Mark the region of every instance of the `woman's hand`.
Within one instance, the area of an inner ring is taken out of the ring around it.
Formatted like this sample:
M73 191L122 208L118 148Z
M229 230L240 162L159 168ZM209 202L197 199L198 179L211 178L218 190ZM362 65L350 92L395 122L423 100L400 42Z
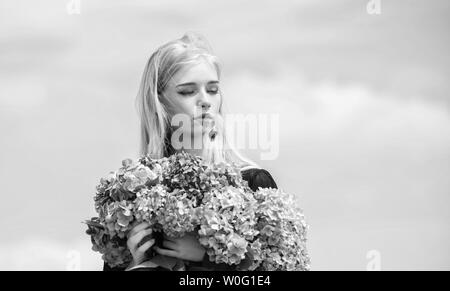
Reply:
M135 266L145 261L146 257L145 253L148 249L154 245L155 240L152 236L152 230L149 223L144 222L137 225L129 232L128 236L127 245L133 257L133 261L130 266ZM145 239L151 238L150 240L143 242L144 237Z
M154 249L157 253L162 255L174 257L184 260L198 262L202 261L204 256L206 252L205 248L199 243L197 236L193 233L189 233L184 236L180 238L174 238L164 235L164 239L163 244L164 249L156 246L155 245Z

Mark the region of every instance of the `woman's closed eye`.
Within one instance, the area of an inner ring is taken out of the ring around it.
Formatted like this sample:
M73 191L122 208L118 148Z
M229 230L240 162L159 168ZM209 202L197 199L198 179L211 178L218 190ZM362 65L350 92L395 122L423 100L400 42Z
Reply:
M193 95L198 91L194 91L190 90L188 91L183 91L177 92L180 94L184 96ZM219 90L217 89L213 89L206 91L210 94L215 95L219 93Z
M196 92L194 91L182 91L177 93L181 94L179 95L192 95Z

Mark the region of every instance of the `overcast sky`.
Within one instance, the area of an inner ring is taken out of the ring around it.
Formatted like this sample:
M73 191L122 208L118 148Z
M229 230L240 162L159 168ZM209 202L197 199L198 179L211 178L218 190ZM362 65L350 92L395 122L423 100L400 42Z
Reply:
M83 270L101 269L101 258L91 251L89 238L81 221L94 215L93 200L95 186L103 175L120 166L122 158L136 157L139 145L137 116L133 105L143 69L148 58L157 47L193 29L206 36L223 65L222 85L227 111L238 113L272 113L280 115L279 156L273 161L260 160L259 151L247 151L248 155L272 173L279 187L296 194L301 202L310 227L308 246L312 261L312 269L350 269L365 270L369 261L366 256L371 249L380 253L382 269L450 269L449 192L450 161L449 32L450 1L381 1L381 15L369 15L366 9L367 1L173 1L161 0L81 1L81 14L68 15L66 5L71 1L52 0L38 1L0 0L0 177L2 201L0 205L0 269L67 269L71 259L79 253Z

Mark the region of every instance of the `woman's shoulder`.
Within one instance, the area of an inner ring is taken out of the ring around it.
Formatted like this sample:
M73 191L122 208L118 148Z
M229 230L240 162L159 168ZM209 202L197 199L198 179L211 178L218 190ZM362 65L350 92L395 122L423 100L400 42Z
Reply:
M278 188L276 183L274 179L270 173L265 169L254 166L247 166L241 168L241 174L243 179L247 181L250 188L255 192L259 187L266 188Z

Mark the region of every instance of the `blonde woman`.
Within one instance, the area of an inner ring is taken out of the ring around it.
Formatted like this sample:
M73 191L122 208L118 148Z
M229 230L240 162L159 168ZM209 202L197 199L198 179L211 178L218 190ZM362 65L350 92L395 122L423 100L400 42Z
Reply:
M253 190L259 187L267 187L278 188L270 173L249 160L243 157L228 140L226 135L222 107L224 99L220 86L221 68L217 58L213 53L205 38L197 33L190 32L180 38L164 44L153 53L145 66L136 102L140 117L141 135L140 151L143 156L147 154L156 159L181 151L203 157L207 162L214 163L224 161L236 163L241 169L242 176ZM196 238L195 234L189 234L179 239L164 236L161 245L157 245L148 224L142 223L133 228L128 237L127 245L133 257L133 263L126 269L130 270L146 261L146 253L151 247L160 255L178 258L187 262L188 270L231 270L230 266L209 262L206 251ZM159 266L145 270L165 270ZM109 268L106 263L103 270L119 270Z

